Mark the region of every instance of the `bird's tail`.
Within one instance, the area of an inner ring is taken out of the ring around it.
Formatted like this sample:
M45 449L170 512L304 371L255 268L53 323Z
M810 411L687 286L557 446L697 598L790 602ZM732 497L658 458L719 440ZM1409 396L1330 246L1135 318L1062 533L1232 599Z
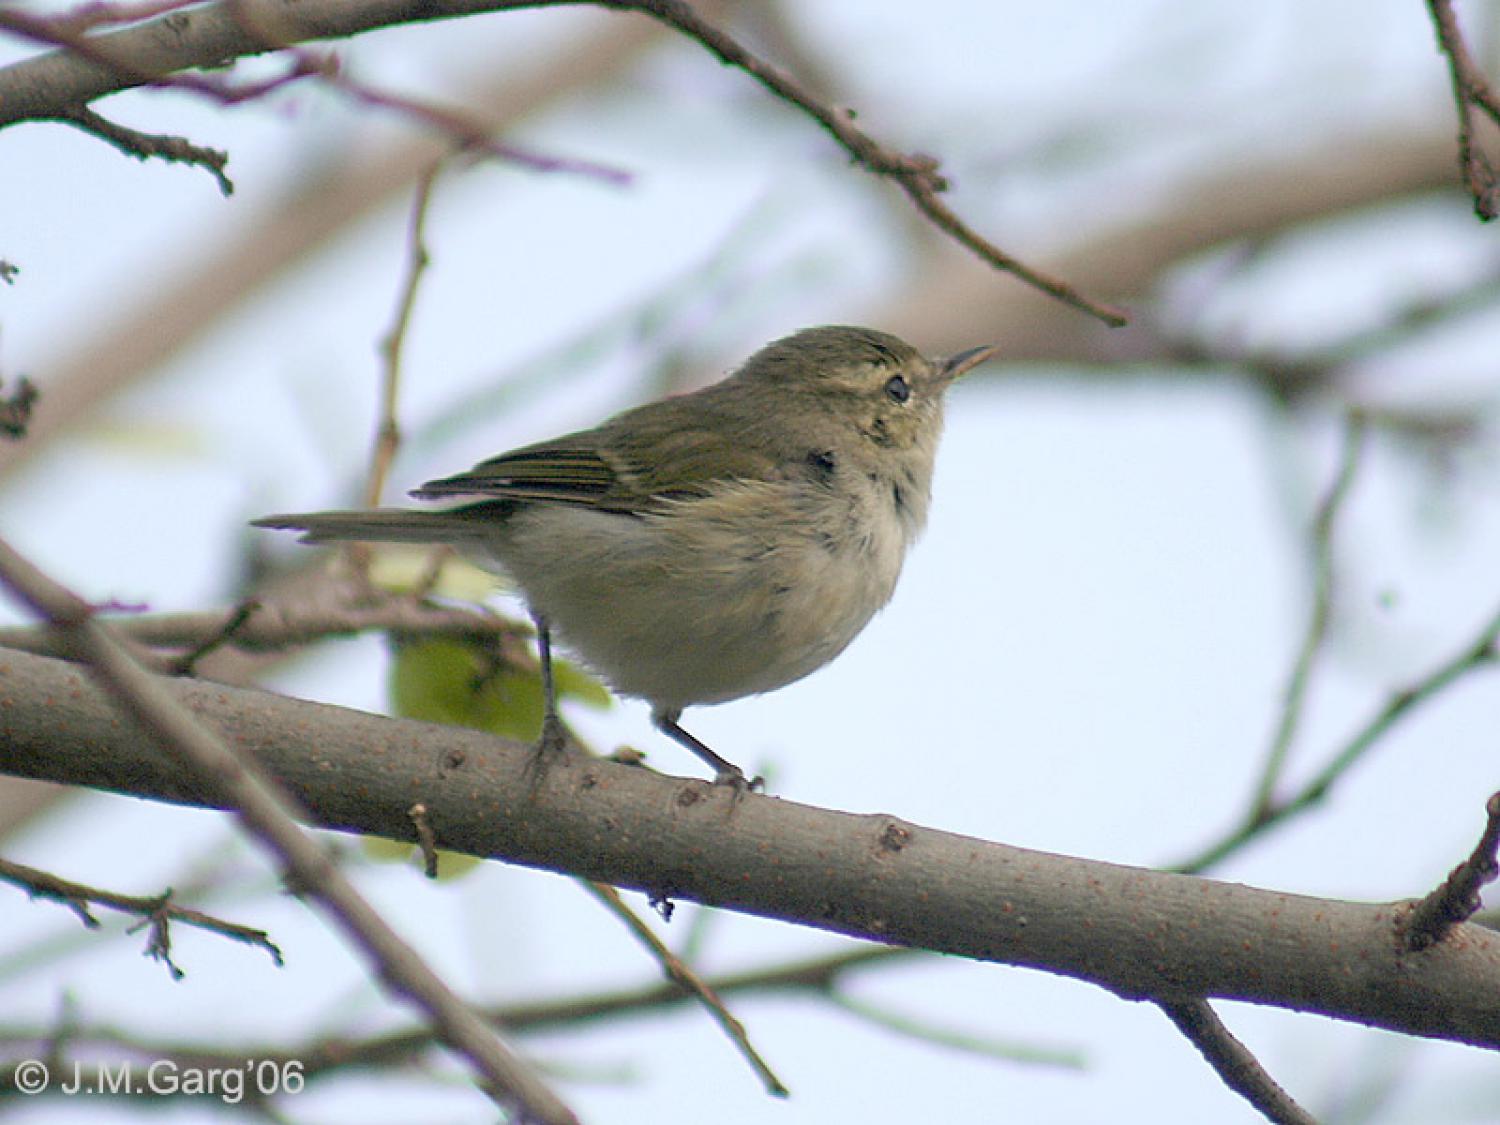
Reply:
M458 544L485 538L485 520L475 510L476 505L469 508L445 511L382 509L270 515L253 521L252 526L274 529L289 529L303 531L301 541L307 543L343 542L348 541L443 544Z

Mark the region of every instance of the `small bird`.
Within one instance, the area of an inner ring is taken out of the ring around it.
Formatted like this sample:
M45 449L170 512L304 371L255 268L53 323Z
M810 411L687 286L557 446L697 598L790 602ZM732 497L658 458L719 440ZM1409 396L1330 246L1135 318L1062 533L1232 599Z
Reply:
M986 345L933 361L893 335L862 327L824 325L770 343L718 384L624 412L598 426L514 450L411 491L414 499L466 502L437 510L384 509L273 515L253 522L258 527L302 530L302 542L414 542L452 545L514 579L536 621L546 709L540 749L565 746L551 676L551 629L619 693L649 701L655 726L714 768L717 783L747 787L744 772L678 725L683 709L775 690L810 674L840 654L892 595L907 551L925 523L947 388L997 351Z

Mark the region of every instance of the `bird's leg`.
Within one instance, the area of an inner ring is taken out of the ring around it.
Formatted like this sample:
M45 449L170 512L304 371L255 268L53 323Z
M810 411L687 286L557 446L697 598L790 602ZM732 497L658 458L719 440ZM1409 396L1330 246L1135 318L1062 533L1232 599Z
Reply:
M679 725L681 710L654 710L652 719L655 726L715 769L716 773L714 784L730 786L738 792L749 790L757 791L764 787L763 778L748 779L740 768L719 755L704 743Z
M539 756L551 752L559 752L566 749L567 739L557 709L552 662L550 630L546 618L533 612L533 619L536 629L541 681L544 695L544 714L537 752Z

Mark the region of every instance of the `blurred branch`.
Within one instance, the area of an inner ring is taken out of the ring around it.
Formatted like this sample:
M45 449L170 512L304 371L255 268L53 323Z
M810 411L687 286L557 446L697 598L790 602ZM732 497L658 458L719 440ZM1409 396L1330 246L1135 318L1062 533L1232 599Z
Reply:
M1229 997L1500 1049L1500 935L1474 925L1460 926L1462 937L1420 954L1406 953L1391 938L1401 906L1346 903L1019 849L911 825L886 815L850 815L754 794L734 796L712 786L576 754L562 757L540 777L530 768L532 746L461 728L390 719L218 685L172 680L153 684L275 776L323 827L413 841L417 835L407 811L418 798L441 826L442 847L641 890L655 897L695 901L879 941L1035 968L1096 983L1125 997L1164 1000ZM120 721L109 701L73 665L15 652L0 660L0 771L182 803L218 805L216 795L163 759L153 739Z
M193 66L221 66L236 58L276 51L288 56L293 66L273 84L315 74L370 104L411 112L453 132L455 117L348 81L326 59L289 50L295 43L353 35L382 27L512 9L593 3L612 10L642 12L695 40L723 62L746 72L779 98L808 115L865 170L893 181L931 222L992 267L1011 274L1052 297L1115 327L1127 320L1122 310L1090 300L1064 281L1025 264L982 237L938 197L948 186L932 157L889 150L853 124L852 112L825 103L785 72L754 55L682 0L411 0L356 4L343 0L224 0L192 11L177 11L140 25L86 38L55 28L46 17L0 10L0 28L64 48L61 54L23 61L0 71L0 124L71 114L102 95L145 84L187 89L230 103L260 96L275 86L235 87L216 77L180 73ZM564 163L508 149L502 154L537 168L562 171ZM26 68L48 63L67 73L36 76ZM64 94L72 77L73 97Z
M1291 1098L1266 1071L1250 1051L1230 1032L1205 1000L1191 1000L1160 1004L1170 1020L1198 1049L1227 1085L1246 1099L1269 1120L1280 1125L1317 1125L1316 1120Z
M1500 846L1500 792L1496 792L1486 803L1487 824L1471 855L1453 869L1444 883L1415 905L1401 929L1407 950L1419 951L1443 940L1456 925L1471 918L1482 906L1480 893L1484 885L1494 880L1500 871L1497 861L1497 850Z
M1285 687L1282 708L1260 777L1252 797L1248 817L1252 821L1262 819L1273 804L1275 791L1298 728L1310 681L1313 664L1324 643L1331 619L1333 591L1333 528L1339 512L1355 478L1365 435L1365 419L1357 410L1351 410L1346 416L1339 464L1333 481L1317 508L1312 527L1313 583L1312 605L1304 638Z
M657 961L668 979L696 997L759 1076L768 1093L777 1097L788 1097L789 1091L751 1043L743 1024L730 1013L723 1000L699 974L671 951L626 903L614 887L588 880L579 880L579 885L622 922Z
M1468 50L1450 0L1426 0L1433 21L1440 49L1448 59L1451 83L1458 119L1458 158L1461 171L1474 205L1476 215L1483 221L1493 220L1500 212L1500 185L1493 165L1481 148L1475 136L1480 113L1489 118L1493 125L1500 126L1500 99Z
M258 12L245 0L222 0L254 46L251 50L231 52L218 66L238 55L274 52L284 68L269 78L240 82L217 74L173 73L181 68L169 66L161 73L138 68L129 57L101 44L112 35L83 36L70 31L74 20L0 10L0 28L51 45L114 74L126 87L147 86L185 90L228 106L257 100L302 79L315 79L365 105L400 114L448 135L460 148L524 166L533 171L593 176L617 184L629 181L628 173L589 161L546 155L496 140L480 122L464 112L384 91L347 75L336 55L299 48L295 43L309 37L284 26L273 13ZM122 151L142 159L152 156L205 166L216 175L226 196L233 190L221 172L228 156L177 138L152 136L119 126L91 112L84 101L61 109L40 119L62 120L101 137ZM191 19L192 13L176 11L149 24L174 30ZM0 128L26 118L10 119L5 102L0 99ZM0 70L0 91L11 68Z
M226 644L250 652L280 652L331 638L371 631L391 632L398 635L473 638L501 638L525 635L530 628L480 609L430 603L404 596L376 593L371 598L354 600L342 584L319 585L316 598L245 603L232 611L149 615L109 619L111 630L134 644L151 648L194 650L201 659L203 648L214 649ZM0 626L0 647L71 659L74 653L67 640L48 627Z
M284 1066L295 1064L308 1083L354 1070L410 1065L436 1044L430 1027L421 1026L360 1038L325 1036L289 1047L284 1042L225 1045L158 1040L106 1026L69 1027L65 1044L90 1053L112 1047L135 1058L168 1059L203 1069L240 1069L248 1062ZM544 1032L605 1019L638 1018L695 1001L694 993L678 983L664 982L640 988L557 1000L494 1006L482 1010L486 1018L513 1033ZM912 950L861 945L833 954L713 978L707 983L718 995L806 995L817 998L831 993L844 977L864 966L912 957ZM40 1046L56 1035L48 1029L0 1026L0 1053L35 1057ZM4 1068L0 1065L0 1090L4 1090Z
M926 1043L987 1058L1023 1064L1077 1071L1085 1070L1088 1064L1083 1054L1075 1048L1050 1047L1019 1041L1004 1041L919 1020L902 1013L897 1013L864 999L854 997L843 991L833 991L830 999L838 1008L882 1029Z
M139 916L151 931L146 953L165 964L173 977L180 979L184 974L171 959L170 923L177 922L215 933L233 940L265 949L279 968L283 963L282 953L265 931L226 921L173 902L171 889L156 897L129 896L65 880L50 873L0 858L0 879L23 889L33 898L46 898L69 906L87 928L96 929L101 925L88 908L93 905Z
M1169 870L1184 873L1195 873L1207 870L1264 834L1267 830L1309 810L1325 798L1335 784L1400 721L1465 676L1494 664L1500 657L1496 644L1500 636L1500 611L1496 612L1460 652L1405 688L1392 692L1374 714L1332 755L1326 765L1295 792L1254 811L1221 838L1188 859L1172 865Z
M315 899L371 964L380 981L423 1011L441 1038L465 1058L485 1082L485 1092L505 1111L515 1110L547 1125L565 1125L577 1119L540 1079L427 965L367 902L319 844L297 825L307 815L253 756L239 752L198 722L169 691L167 682L144 671L96 619L94 608L44 575L5 543L0 541L0 582L33 612L51 623L73 646L117 706L133 718L132 734L154 748L159 765L167 765L187 784L233 815L283 868L286 878L299 894Z
M965 223L939 197L949 187L935 158L919 153L906 154L884 146L854 125L854 111L823 102L788 73L750 53L732 37L700 16L685 0L593 0L611 9L641 11L693 38L726 64L744 70L777 97L810 116L861 168L895 183L933 224L995 269L1010 273L1038 290L1115 328L1129 320L1123 309L1093 301L1059 278L1030 267L992 244Z
M407 232L406 268L391 326L381 340L378 348L382 363L380 410L363 505L373 508L380 504L387 478L401 441L398 408L403 348L421 280L431 260L426 241L426 223L436 180L442 166L440 162L434 164L418 181Z
M0 478L19 467L101 401L148 375L210 332L224 315L403 191L453 147L450 138L423 132L331 161L312 174L297 178L278 201L224 238L204 237L207 249L177 282L165 282L116 322L104 325L48 372L48 409L33 419L28 442L0 446ZM576 38L562 50L543 54L532 67L498 70L489 66L471 76L465 101L486 129L495 134L568 94L610 79L665 33L645 21L621 28L611 19L609 28ZM26 81L46 80L44 68ZM8 69L0 71L0 90L5 86Z
M23 376L9 392L0 397L0 436L17 440L26 436L34 407L39 397L38 388Z

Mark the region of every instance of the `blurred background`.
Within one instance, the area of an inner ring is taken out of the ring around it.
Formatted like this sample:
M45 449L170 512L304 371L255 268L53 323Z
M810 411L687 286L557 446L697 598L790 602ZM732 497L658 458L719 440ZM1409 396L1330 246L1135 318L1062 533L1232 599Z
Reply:
M1327 620L1278 792L1295 793L1392 697L1471 645L1500 601L1500 244L1460 188L1448 74L1420 0L1086 0L1058 5L761 0L700 7L891 147L940 157L955 210L998 245L1132 311L1131 326L1112 330L989 269L924 222L896 189L855 167L812 122L691 42L640 17L548 8L381 31L333 46L361 82L483 115L507 142L628 172L629 182L451 159L436 178L425 228L430 256L404 345L398 450L384 498L494 453L721 376L764 342L808 324L861 322L900 334L932 355L993 341L1005 352L952 394L930 523L891 605L835 664L780 693L690 713L690 729L789 798L1072 855L1157 867L1189 861L1234 829L1254 795L1317 598L1315 516L1343 463L1351 470L1327 543ZM31 376L43 394L32 437L0 446L0 524L6 539L86 597L166 611L219 609L320 559L245 523L260 514L359 504L380 409L381 355L402 286L416 183L446 148L442 136L311 81L229 108L175 90L120 94L95 107L124 124L228 150L232 198L200 169L138 162L60 123L28 123L0 133L0 255L21 270L0 292L0 376ZM1036 972L916 956L851 973L836 996L740 995L731 1005L793 1096L776 1102L697 1007L591 1022L520 1040L586 1121L1258 1121L1156 1009ZM288 962L178 927L175 983L118 919L87 933L69 912L0 886L0 1043L59 1021L112 1027L138 1041L293 1045L406 1025L408 1019L220 815L6 780L0 784L0 853L69 878L140 895L172 886L207 909L271 931ZM1318 804L1207 867L1211 876L1327 897L1380 901L1424 894L1474 845L1499 774L1500 682L1475 668L1393 725ZM654 981L659 971L619 924L567 879L490 863L436 884L347 842L351 870L387 916L467 996L494 1003L582 995ZM1500 1081L1492 1055L1244 1005L1220 1012L1279 1081L1325 1122L1499 1121ZM434 1054L418 1069L328 1077L274 1108L288 1122L485 1121L494 1113L451 1059ZM390 646L372 635L220 671L307 698L389 710ZM681 905L661 934L711 975L843 949L830 935ZM661 770L698 776L698 764L651 730L644 706L568 713L598 748L635 745ZM17 1122L132 1120L142 1105L56 1099L1 1105ZM1500 3L1459 9L1475 58L1500 75ZM178 1103L169 1121L222 1120L218 1105ZM0 38L0 63L39 50Z

